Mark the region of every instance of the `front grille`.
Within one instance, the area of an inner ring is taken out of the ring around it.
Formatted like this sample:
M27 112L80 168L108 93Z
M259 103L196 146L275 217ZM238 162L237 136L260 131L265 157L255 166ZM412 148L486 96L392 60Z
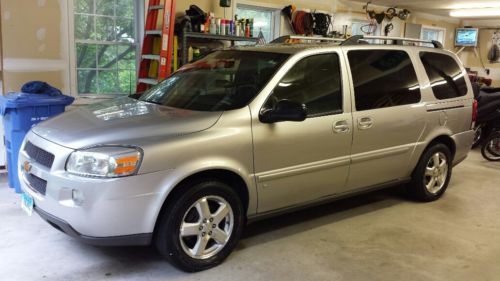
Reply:
M25 151L31 159L40 164L50 169L51 168L54 161L54 155L46 151L41 148L34 145L30 142L28 141L26 144L24 149Z
M26 174L26 179L28 182L31 188L43 195L46 193L47 181L44 180L32 174Z

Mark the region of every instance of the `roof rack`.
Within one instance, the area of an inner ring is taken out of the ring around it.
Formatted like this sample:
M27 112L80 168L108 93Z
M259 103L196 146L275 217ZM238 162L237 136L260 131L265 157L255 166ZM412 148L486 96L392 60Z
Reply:
M276 43L285 43L289 40L303 40L316 41L333 42L337 42L341 43L345 41L345 39L337 38L326 37L308 36L290 35L286 35L278 38L270 42L271 44Z
M285 36L282 36L272 41L271 43L285 43L289 40L303 40L323 42L339 42L341 46L347 46L363 44L369 43L364 40L377 39L385 41L389 40L393 41L392 45L403 45L403 42L409 42L429 44L433 45L434 48L442 49L443 45L439 41L433 40L424 40L411 38L399 37L373 36L355 35L346 39L335 38L325 37L314 37L304 36L289 35Z
M403 42L411 42L428 44L432 44L434 48L442 49L443 47L442 43L438 41L434 40L424 40L412 38L400 37L375 36L374 36L355 35L347 39L341 43L342 46L357 45L361 43L360 41L363 40L377 39L382 40L392 40L394 45L403 45Z

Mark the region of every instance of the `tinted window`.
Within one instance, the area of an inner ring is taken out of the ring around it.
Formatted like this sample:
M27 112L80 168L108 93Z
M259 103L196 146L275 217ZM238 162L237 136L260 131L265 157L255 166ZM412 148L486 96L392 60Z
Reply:
M421 52L420 57L430 81L434 94L437 99L448 99L463 96L467 94L467 88L464 76L456 61L451 57L447 55L429 52Z
M311 117L342 112L342 102L341 79L339 60L338 54L323 54L308 57L301 60L289 71L274 90L273 94L268 100L265 107L272 108L276 102L283 99L287 99L302 103L306 105L308 110L308 117Z
M230 50L211 53L204 58L193 63L184 66L173 75L143 94L139 99L144 101L178 108L201 111L222 111L240 108L247 105L261 90L265 86L289 55L265 52L241 51Z
M419 83L412 63L407 53L403 51L393 50L356 50L348 52L348 57L352 74L355 94L355 104L358 111L396 106L410 104L419 102L421 98Z

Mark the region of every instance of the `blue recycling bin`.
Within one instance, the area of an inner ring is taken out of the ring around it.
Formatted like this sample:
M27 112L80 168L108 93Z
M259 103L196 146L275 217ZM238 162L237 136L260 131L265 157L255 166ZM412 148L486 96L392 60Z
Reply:
M10 93L5 96L0 96L0 112L3 116L4 134L4 142L6 149L7 155L8 182L10 187L15 189L16 193L21 193L21 190L18 175L18 154L22 143L27 132L36 124L49 118L59 114L65 111L65 107L74 101L73 97L62 95L34 94L25 93Z

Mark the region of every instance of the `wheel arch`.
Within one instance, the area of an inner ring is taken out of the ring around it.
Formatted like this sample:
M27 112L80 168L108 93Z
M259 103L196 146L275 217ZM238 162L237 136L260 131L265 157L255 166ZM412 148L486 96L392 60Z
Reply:
M451 161L452 163L456 152L456 146L455 142L451 136L443 134L433 138L425 148L424 151L436 144L440 143L446 145L450 150L452 158Z
M447 146L450 150L452 158L452 163L455 156L456 150L456 144L451 135L441 131L440 133L436 134L431 137L429 137L429 140L424 142L428 144L427 145L423 145L419 148L417 149L418 153L418 157L414 157L411 165L412 169L410 170L413 174L413 172L416 168L420 160L423 155L429 148L438 143L441 143Z
M187 188L189 187L188 183L191 182L201 181L204 179L215 179L225 183L232 187L238 195L242 201L246 218L250 205L250 196L249 186L245 181L242 176L235 172L228 169L220 168L214 168L198 171L197 171L183 178L177 182L166 196L160 209L157 214L153 233L156 233L158 226L159 220L166 210L169 204L178 194L183 192Z

